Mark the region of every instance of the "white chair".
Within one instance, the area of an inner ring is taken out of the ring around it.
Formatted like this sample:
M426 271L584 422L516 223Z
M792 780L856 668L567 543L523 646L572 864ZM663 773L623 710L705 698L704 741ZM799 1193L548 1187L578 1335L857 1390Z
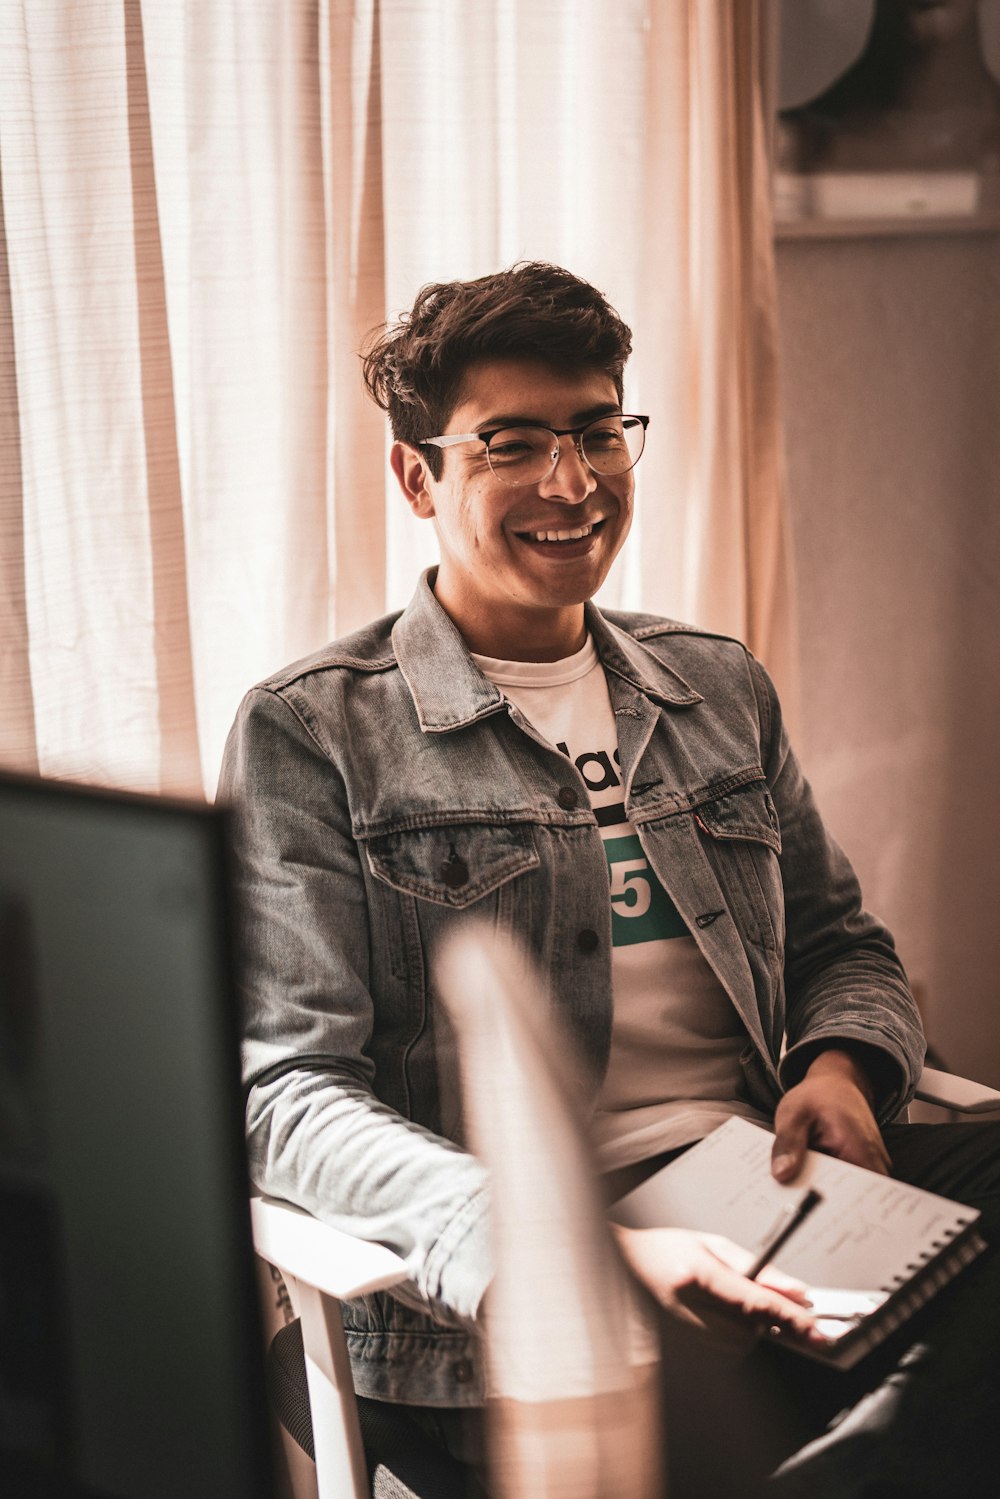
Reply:
M315 1466L285 1431L279 1432L288 1494L294 1499L369 1499L370 1489L339 1303L399 1283L407 1278L405 1262L386 1247L341 1233L293 1205L263 1195L251 1199L251 1220L255 1248L260 1260L280 1273L280 1281L265 1275L265 1332L272 1338L289 1315L300 1318L315 1452Z
M406 1280L405 1262L383 1246L363 1241L328 1227L293 1205L259 1196L251 1202L254 1242L258 1257L281 1273L279 1283L268 1277L272 1331L287 1314L281 1287L286 1286L292 1314L301 1317L316 1459L315 1468L289 1438L284 1438L287 1493L294 1499L369 1499L370 1491L339 1306L340 1302ZM1000 1091L933 1068L924 1068L917 1091L917 1099L957 1117L1000 1114Z
M944 1109L956 1117L996 1114L1000 1112L1000 1091L956 1075L929 1066L923 1068L916 1092L917 1101Z

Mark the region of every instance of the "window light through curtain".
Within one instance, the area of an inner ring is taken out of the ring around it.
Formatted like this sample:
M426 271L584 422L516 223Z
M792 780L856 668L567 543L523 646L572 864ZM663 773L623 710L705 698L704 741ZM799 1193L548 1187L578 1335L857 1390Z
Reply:
M626 402L652 416L633 537L603 593L605 602L667 613L745 637L789 689L791 638L786 531L779 458L772 264L758 84L758 0L196 0L9 0L0 13L0 159L4 255L0 263L0 764L145 789L212 794L225 735L243 690L267 672L406 600L435 543L386 481L386 425L362 389L357 351L369 329L408 306L421 283L482 274L522 258L554 259L597 283L636 330Z

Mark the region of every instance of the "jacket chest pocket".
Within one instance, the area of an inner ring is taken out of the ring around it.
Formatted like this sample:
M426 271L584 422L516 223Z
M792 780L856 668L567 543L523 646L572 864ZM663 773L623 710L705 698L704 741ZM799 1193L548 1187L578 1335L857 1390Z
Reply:
M394 973L422 991L427 984L427 956L462 912L479 907L475 913L492 918L499 928L524 933L531 927L532 881L519 878L536 870L541 863L529 825L444 824L389 833L366 840L365 851L373 882L374 907L381 909L382 939Z
M762 779L705 802L695 808L695 819L707 854L737 922L749 941L767 950L782 952L784 941L784 895L779 859L782 844L777 813L766 781Z
M409 828L368 838L363 845L369 871L369 918L373 948L372 965L382 969L377 1032L371 1044L378 1074L393 1104L437 1132L459 1141L464 1138L455 1037L436 1001L432 963L444 937L468 916L475 915L503 930L524 934L530 929L534 881L531 876L541 863L529 826L474 823L441 823L429 827Z
M461 910L474 904L525 872L536 869L540 861L528 826L466 824L441 825L387 834L368 840L366 849L369 866L375 878L396 890L446 908Z

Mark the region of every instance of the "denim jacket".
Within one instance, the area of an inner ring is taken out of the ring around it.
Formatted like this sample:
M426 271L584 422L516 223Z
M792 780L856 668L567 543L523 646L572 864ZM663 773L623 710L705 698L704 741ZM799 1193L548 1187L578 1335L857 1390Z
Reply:
M430 573L403 614L387 617L271 677L246 696L227 744L220 793L237 807L245 963L245 1071L251 1176L259 1186L334 1225L390 1245L410 1266L409 1284L347 1305L345 1323L357 1389L372 1397L433 1405L477 1404L484 1391L474 1315L491 1273L487 1174L464 1146L455 1055L434 995L429 963L441 936L471 912L515 933L535 952L579 1048L595 1096L608 1060L611 1031L611 919L606 858L585 785L575 766L542 739L478 668L433 594ZM750 1038L741 1061L744 1097L770 1112L820 1040L862 1041L881 1050L885 1066L879 1120L891 1119L908 1101L924 1053L919 1021L889 933L862 906L857 877L824 827L786 736L773 687L759 663L737 642L652 616L601 611L588 604L585 617L605 670L617 725L627 812L652 866L738 1011Z

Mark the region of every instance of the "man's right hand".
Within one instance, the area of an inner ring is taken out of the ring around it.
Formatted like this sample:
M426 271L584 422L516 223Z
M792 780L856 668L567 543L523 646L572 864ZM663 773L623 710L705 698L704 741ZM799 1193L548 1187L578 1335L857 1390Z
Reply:
M804 1284L767 1265L757 1280L750 1281L745 1274L753 1255L723 1236L686 1230L663 1228L635 1229L612 1225L621 1252L632 1272L669 1313L730 1348L749 1347L756 1335L774 1328L798 1333L820 1344L823 1340L815 1328Z

